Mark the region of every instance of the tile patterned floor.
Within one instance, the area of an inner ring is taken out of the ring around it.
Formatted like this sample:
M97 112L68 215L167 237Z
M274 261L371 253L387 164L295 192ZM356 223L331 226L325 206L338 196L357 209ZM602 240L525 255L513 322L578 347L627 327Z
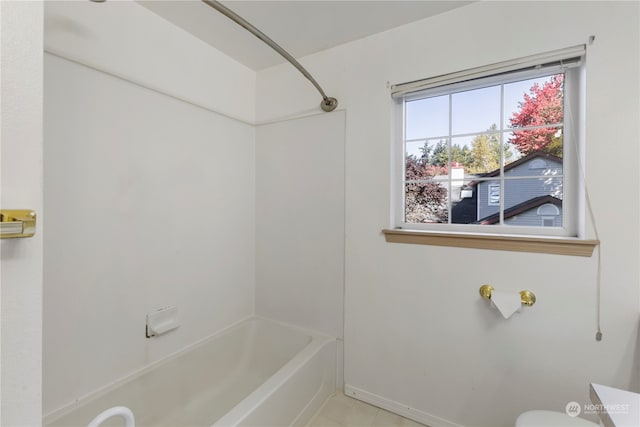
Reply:
M425 426L392 413L349 397L340 392L336 392L336 394L330 397L310 422L308 427L419 427L425 427Z

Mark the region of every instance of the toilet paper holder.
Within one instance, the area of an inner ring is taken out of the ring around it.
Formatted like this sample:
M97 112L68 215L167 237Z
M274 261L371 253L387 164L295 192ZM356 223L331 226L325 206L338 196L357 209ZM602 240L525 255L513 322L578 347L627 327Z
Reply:
M536 301L536 297L534 293L530 291L525 290L520 291L521 300L522 304L527 305L525 306L530 306L534 305ZM489 300L491 299L491 294L494 289L492 286L484 284L480 287L479 292L482 297Z

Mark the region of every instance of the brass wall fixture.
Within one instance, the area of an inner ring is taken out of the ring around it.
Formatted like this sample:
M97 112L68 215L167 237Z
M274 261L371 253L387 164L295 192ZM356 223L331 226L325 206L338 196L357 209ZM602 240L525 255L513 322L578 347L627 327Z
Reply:
M521 303L527 306L531 306L535 304L536 300L535 294L533 292L526 290L522 290L524 291L520 291ZM495 289L489 285L482 285L479 290L480 295L484 298L490 300L492 292Z
M36 213L31 210L0 210L0 238L16 238L31 237L35 234L36 228Z

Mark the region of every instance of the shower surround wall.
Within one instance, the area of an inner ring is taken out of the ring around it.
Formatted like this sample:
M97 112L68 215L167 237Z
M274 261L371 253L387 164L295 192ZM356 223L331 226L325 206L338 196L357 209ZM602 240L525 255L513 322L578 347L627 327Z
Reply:
M256 164L256 314L302 326L336 337L342 338L343 330L344 253L344 146L345 112L339 111L331 114L324 114L257 127Z
M100 5L87 2L46 2L46 50L45 58L44 155L46 223L44 271L44 414L50 412L254 313L254 186L254 126L173 98L179 97L249 122L253 119L255 73L132 2L108 2ZM168 305L177 305L181 327L158 338L144 339L145 314ZM173 96L164 95L141 86L157 88Z
M639 254L639 149L639 5L635 2L489 2L477 3L300 59L302 63L320 77L327 91L338 98L346 112L346 220L345 383L364 398L400 410L413 407L413 414L433 426L512 426L518 413L531 409L563 410L569 401L589 404L588 383L593 382L639 391L638 317L640 297ZM388 84L411 81L546 51L587 43L590 35L597 36L587 52L586 113L586 172L602 242L602 342L595 342L597 257L588 258L386 243L380 231L390 226L392 105ZM318 102L312 87L294 78L296 71L284 65L260 71L257 82L257 120L268 120L306 110ZM505 290L531 289L538 298L537 304L505 322L477 293L483 282Z
M45 199L49 229L45 242L44 375L44 411L45 415L253 313L300 325L342 339L343 331L344 253L344 162L345 112L338 112L255 126L255 73L133 2L50 2L46 4L45 73ZM182 327L152 340L144 340L144 314L167 305L178 305Z

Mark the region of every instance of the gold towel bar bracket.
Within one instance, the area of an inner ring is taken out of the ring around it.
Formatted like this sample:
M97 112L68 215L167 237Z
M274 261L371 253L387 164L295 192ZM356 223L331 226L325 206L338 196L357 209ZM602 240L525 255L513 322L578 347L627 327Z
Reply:
M31 210L6 210L2 209L0 212L0 238L16 238L31 237L35 234L36 228L36 213Z
M534 293L528 290L520 291L521 300L522 304L529 306L534 305L536 301L536 297ZM489 285L482 285L479 290L480 295L484 298L490 300L492 292L495 289Z

